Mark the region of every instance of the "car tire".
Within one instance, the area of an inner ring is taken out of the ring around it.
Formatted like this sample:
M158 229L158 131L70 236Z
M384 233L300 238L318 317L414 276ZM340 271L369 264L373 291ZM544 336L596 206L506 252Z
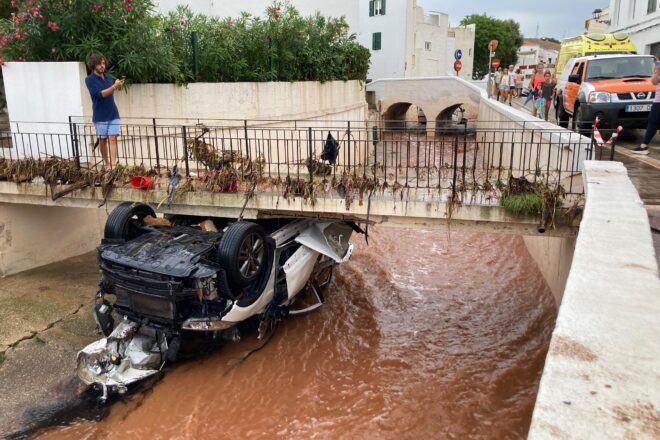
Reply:
M558 99L558 103L556 111L558 125L563 128L568 128L569 122L569 115L565 110L563 105L563 101L559 100Z
M260 225L250 222L240 222L230 225L223 235L218 246L218 261L225 271L229 282L232 287L243 288L260 279L264 271L270 270L273 256L267 244L264 230Z
M144 225L144 218L148 216L156 217L154 210L149 206L145 204L132 202L123 202L116 207L110 214L106 222L104 230L104 239L117 239L130 240L135 238L143 233L142 228Z
M572 127L574 131L576 131L581 134L587 136L589 135L589 129L587 125L582 121L582 111L580 106L576 105L574 110Z

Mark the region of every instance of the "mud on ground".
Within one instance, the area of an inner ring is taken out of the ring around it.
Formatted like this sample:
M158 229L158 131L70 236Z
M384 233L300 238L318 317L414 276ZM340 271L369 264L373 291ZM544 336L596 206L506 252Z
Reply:
M89 399L84 387L75 374L75 356L78 350L99 337L91 311L99 277L95 254L91 253L0 279L0 415L0 438L22 437L45 421L55 418L64 410Z

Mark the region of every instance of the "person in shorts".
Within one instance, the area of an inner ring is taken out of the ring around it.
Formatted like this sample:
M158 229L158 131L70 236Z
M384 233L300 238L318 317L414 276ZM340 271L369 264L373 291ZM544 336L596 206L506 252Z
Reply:
M515 72L515 80L514 84L515 88L515 97L517 98L522 96L522 87L524 76L519 67Z
M509 88L509 72L507 66L503 70L501 75L498 90L499 88L499 100L504 103L508 102L507 101Z
M514 65L510 65L508 69L508 73L509 79L508 84L509 86L508 97L510 107L512 105L511 101L514 96L515 92L515 81L516 75L514 71Z
M91 72L86 78L85 82L91 96L93 115L92 120L95 126L100 148L106 171L114 169L117 164L117 137L120 131L120 116L114 100L114 92L122 87L124 83L123 79L115 79L106 72L107 60L101 53L92 53L88 60L88 66Z

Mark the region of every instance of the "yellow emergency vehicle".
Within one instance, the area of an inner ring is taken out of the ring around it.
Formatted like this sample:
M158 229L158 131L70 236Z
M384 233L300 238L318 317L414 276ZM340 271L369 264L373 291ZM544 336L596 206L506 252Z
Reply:
M556 77L558 82L569 59L590 55L607 54L637 54L636 47L626 33L605 34L595 33L587 33L575 37L564 39L562 42L556 66Z

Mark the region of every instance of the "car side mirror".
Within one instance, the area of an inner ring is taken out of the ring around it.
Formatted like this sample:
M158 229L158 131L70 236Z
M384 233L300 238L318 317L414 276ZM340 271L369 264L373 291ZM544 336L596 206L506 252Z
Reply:
M580 75L576 74L570 74L568 78L568 82L573 83L579 84L580 82Z

